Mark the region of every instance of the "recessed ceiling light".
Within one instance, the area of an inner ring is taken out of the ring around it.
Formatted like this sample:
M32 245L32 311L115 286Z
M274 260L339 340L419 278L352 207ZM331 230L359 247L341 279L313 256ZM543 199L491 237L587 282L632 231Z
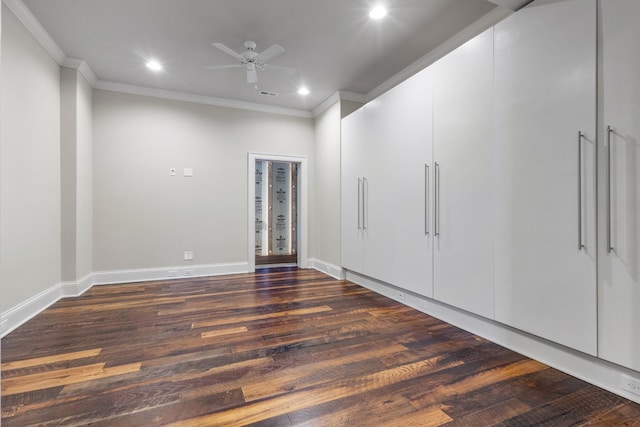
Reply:
M158 71L162 70L163 67L162 66L159 62L153 60L146 62L146 66L150 69L154 71Z
M369 17L373 19L380 19L387 15L387 10L382 6L375 6L369 13Z
M309 89L305 87L302 87L298 89L298 94L303 95L308 95L310 93Z

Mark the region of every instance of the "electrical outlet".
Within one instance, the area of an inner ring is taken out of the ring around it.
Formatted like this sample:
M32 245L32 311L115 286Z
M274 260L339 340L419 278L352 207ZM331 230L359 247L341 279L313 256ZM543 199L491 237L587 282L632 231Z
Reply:
M193 274L193 269L185 269L185 276L192 276Z
M176 168L173 168L173 167L169 169L169 175L171 176L175 176L176 174Z
M621 383L622 389L632 393L640 396L640 380L623 374L621 378L622 379Z
M194 256L193 251L184 251L184 260L186 261L192 261Z

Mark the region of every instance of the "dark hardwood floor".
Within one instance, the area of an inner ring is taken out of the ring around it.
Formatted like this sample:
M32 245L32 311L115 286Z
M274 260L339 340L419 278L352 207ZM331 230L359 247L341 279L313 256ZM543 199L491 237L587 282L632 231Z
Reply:
M186 426L292 426L490 426L555 426L640 425L640 406L348 282L335 280L313 270L284 269L250 274L93 287L83 297L61 300L2 340L2 426L150 426L167 425Z

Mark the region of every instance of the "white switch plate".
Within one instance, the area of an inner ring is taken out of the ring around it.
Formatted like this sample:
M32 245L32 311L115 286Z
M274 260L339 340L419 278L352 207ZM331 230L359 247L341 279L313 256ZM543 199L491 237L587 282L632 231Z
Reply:
M193 260L193 251L184 251L184 259L185 261L189 261Z
M170 176L175 176L176 174L176 168L170 168L169 171Z
M191 168L184 168L184 176L187 177L192 177L193 175L193 169Z

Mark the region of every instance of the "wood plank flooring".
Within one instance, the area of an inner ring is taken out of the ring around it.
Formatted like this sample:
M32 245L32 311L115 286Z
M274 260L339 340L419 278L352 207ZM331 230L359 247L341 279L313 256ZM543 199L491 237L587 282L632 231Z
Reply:
M640 426L640 406L346 281L335 280L314 270L282 269L249 274L92 287L83 297L61 300L2 340L2 426L245 426L531 426Z

